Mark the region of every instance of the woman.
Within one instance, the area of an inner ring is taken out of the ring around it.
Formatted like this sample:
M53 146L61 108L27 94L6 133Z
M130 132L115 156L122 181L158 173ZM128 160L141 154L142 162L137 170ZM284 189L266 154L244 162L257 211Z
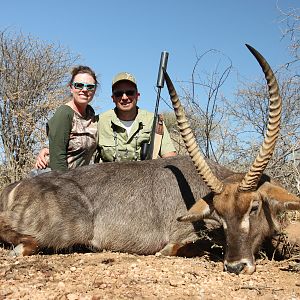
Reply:
M72 96L70 101L58 108L53 116L49 121L47 125L47 132L49 140L49 150L50 158L49 167L53 170L58 170L63 171L84 165L88 165L97 146L97 123L94 110L89 104L92 100L95 94L98 83L96 76L93 70L86 66L77 66L72 71L72 76L69 83L70 91ZM39 155L35 166L40 169L47 167L47 162L43 159L44 155ZM41 151L47 151L46 148Z

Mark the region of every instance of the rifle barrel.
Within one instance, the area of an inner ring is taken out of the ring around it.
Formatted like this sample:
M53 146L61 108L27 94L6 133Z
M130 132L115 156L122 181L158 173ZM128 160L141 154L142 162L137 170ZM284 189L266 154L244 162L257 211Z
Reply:
M161 54L161 58L160 63L158 74L157 83L157 88L160 89L164 87L164 76L163 69L167 70L166 69L167 67L168 57L169 53L167 51L163 51Z
M153 155L154 143L154 139L156 131L156 129L158 121L158 111L160 98L161 90L164 86L164 72L162 71L166 70L167 66L168 58L169 53L167 51L163 51L161 54L160 64L158 72L157 85L156 83L157 89L157 96L154 114L154 116L151 134L150 139L149 151L148 152L147 159L152 159Z

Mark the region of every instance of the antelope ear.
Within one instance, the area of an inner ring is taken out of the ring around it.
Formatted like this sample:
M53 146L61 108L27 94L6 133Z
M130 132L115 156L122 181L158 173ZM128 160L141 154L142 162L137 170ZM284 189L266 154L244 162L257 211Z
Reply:
M277 185L272 184L268 182L266 182L261 186L259 187L258 192L260 192L265 200L266 200L273 206L280 210L299 210L300 208L300 198L293 194L289 192L285 189Z
M211 212L209 205L201 198L188 210L187 214L184 215L177 218L178 221L183 222L193 222L201 220L208 216Z

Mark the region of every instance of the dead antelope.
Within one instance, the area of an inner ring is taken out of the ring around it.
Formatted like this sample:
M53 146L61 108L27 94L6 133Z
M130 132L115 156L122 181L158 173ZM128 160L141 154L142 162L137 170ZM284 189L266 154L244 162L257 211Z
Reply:
M159 252L165 255L177 255L183 247L199 239L199 227L204 222L200 220L219 222L224 228L227 244L224 265L226 271L238 273L242 272L250 274L255 270L254 254L265 237L272 235L278 228L276 217L278 211L288 209L300 209L300 199L273 183L269 177L262 174L272 154L278 133L281 110L281 103L275 78L268 64L254 49L250 48L264 70L270 90L270 114L267 134L260 152L247 174L241 177L224 167L202 158L170 78L166 73L166 80L178 121L179 127L191 158L187 156L149 161L107 163L87 166L63 173L53 171L30 179L26 179L8 186L4 189L0 197L0 240L16 246L12 252L16 255L30 255L38 252L40 248L68 248L74 245L84 245L97 251L108 250L142 254L152 254Z
M259 63L265 75L269 90L269 119L265 138L257 156L247 173L242 176L232 175L221 181L201 156L180 102L170 78L165 74L168 88L176 115L179 128L189 154L195 165L200 176L209 187L213 194L211 199L198 199L188 213L178 218L179 221L192 222L211 218L217 220L224 228L226 239L226 249L224 263L225 270L235 273L243 272L251 275L255 270L255 261L254 254L265 238L271 236L280 230L276 217L281 210L295 210L300 208L300 199L279 186L270 179L266 179L263 173L272 155L279 132L282 107L282 103L276 79L269 65L260 53L250 46L246 45Z

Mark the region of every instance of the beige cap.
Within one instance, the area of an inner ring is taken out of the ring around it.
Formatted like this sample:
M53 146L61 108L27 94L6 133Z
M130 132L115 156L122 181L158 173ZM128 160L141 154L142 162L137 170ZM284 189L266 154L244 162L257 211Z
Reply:
M112 86L118 82L124 80L125 80L129 81L133 83L137 86L136 80L134 76L131 74L127 72L122 72L120 73L119 73L113 78L112 82Z

